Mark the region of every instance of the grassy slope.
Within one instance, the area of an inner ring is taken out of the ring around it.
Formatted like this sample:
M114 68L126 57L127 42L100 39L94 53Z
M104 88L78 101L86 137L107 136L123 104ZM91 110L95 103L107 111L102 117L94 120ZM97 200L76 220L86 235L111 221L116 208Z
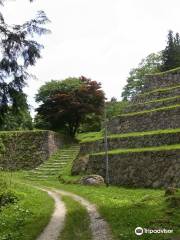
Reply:
M139 237L136 237L134 233L134 229L138 226L149 228L158 228L160 227L169 229L173 229L175 234L180 234L179 224L180 220L180 209L172 209L168 207L164 197L164 190L138 189L132 189L113 187L105 188L107 187L98 187L75 185L63 185L56 182L46 182L45 185L51 186L73 192L82 196L86 198L97 205L100 212L103 217L107 220L110 225L113 234L115 239L124 240L132 240L139 239ZM164 239L164 234L157 234L155 235L143 235L140 239L146 239L159 240ZM165 212L171 212L171 215L169 215Z
M18 197L19 201L14 204L8 205L0 211L0 239L5 240L34 240L41 232L48 223L54 208L54 203L52 199L45 193L36 189L32 188L31 186L22 184L18 182L15 182L17 178L12 178L13 183L11 187L15 193ZM6 174L6 178L9 178L8 174Z
M62 240L72 240L70 239L77 240L90 240L91 238L90 224L89 226L90 222L89 217L87 212L85 208L83 207L77 202L73 200L70 197L64 196L62 198L63 202L64 201L67 208L67 212L65 224L65 228L63 230L59 239Z

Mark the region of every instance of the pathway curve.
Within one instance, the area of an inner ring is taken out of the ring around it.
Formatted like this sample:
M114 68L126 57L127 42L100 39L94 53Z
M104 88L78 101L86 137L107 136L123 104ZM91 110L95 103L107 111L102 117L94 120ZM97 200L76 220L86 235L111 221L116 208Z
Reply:
M66 213L66 209L64 204L60 199L60 195L56 192L51 190L47 190L43 188L38 188L38 189L46 192L54 199L55 203L55 207L54 212L48 225L47 226L37 239L38 240L57 240L60 234L60 233L64 226L65 217Z
M112 238L109 227L106 221L103 219L102 218L98 212L96 206L85 199L84 198L72 193L61 190L53 189L53 191L62 195L65 195L70 197L77 201L86 208L89 215L91 224L90 225L92 233L93 239L94 240L112 240Z

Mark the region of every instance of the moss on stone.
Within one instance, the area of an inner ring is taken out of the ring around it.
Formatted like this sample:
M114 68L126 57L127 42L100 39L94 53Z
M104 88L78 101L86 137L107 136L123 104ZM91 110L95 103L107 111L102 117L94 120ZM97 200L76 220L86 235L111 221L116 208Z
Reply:
M117 149L109 151L108 152L109 155L124 154L134 152L146 152L163 151L176 150L180 150L180 144L177 144L173 145L169 145L154 147L137 148L127 149ZM99 153L98 153L90 154L94 156L99 155L105 155L105 152L101 152Z

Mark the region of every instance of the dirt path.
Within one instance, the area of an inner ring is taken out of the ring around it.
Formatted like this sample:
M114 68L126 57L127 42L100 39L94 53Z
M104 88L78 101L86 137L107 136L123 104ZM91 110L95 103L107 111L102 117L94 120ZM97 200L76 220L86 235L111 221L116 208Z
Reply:
M90 225L92 233L93 239L94 240L112 240L112 236L111 236L109 227L107 223L104 219L102 219L96 208L96 206L83 198L75 194L61 190L53 189L53 192L60 193L58 194L69 196L80 203L82 205L86 208L90 218L91 225Z
M38 240L57 240L60 234L60 233L64 226L65 217L66 213L66 209L64 204L60 199L60 195L54 191L40 188L39 189L46 192L54 199L55 203L55 207L54 212L48 225L37 239Z

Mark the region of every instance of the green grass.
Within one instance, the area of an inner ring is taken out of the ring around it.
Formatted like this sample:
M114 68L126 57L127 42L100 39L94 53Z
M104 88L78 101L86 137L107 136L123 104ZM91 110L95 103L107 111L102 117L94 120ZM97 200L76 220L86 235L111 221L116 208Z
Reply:
M133 137L138 137L150 135L154 135L167 134L179 133L180 132L180 128L176 128L178 129L172 129L158 130L142 132L136 132L120 134L112 134L107 137L110 139L122 138ZM100 136L100 134L94 135L91 139L91 133L86 133L88 134L84 134L84 135L81 139L80 143L85 143L92 142L96 141L104 139L103 138L102 132Z
M173 145L166 145L155 147L148 147L140 148L124 149L116 149L109 151L108 150L109 155L121 154L137 152L142 152L157 151L161 151L176 150L180 150L180 144L177 144ZM96 153L90 155L103 155L106 153L104 152L99 152L101 153Z
M62 232L60 237L59 240L72 240L70 239L77 240L91 240L90 221L89 216L85 208L79 203L67 196L63 196L62 199L64 201L67 208L67 212L66 216L65 227Z
M54 208L54 203L52 199L45 193L34 188L29 185L26 185L19 182L16 182L15 178L12 178L13 183L10 189L14 192L18 199L17 203L8 205L2 209L1 208L0 215L0 240L35 240L50 220L51 215ZM7 172L6 177L9 178L8 174Z
M79 142L84 143L82 142L95 141L103 138L103 132L101 131L99 132L95 132L83 133L79 133L76 137Z
M170 73L175 74L180 73L180 67L178 67L176 68L162 72L159 72L151 74L146 74L146 76L158 76L165 75Z
M102 217L107 220L110 226L115 240L134 240L139 239L164 240L164 234L159 234L149 235L147 234L140 237L135 236L134 229L138 226L149 228L162 228L173 229L175 234L180 234L179 221L180 223L180 209L176 208L172 209L168 208L167 204L164 197L164 190L138 189L131 189L119 187L115 187L111 186L109 188L103 187L99 187L76 185L62 185L57 182L53 182L49 183L48 182L43 184L54 187L75 193L82 196L87 199L91 202L96 204ZM171 215L166 214L170 210Z

